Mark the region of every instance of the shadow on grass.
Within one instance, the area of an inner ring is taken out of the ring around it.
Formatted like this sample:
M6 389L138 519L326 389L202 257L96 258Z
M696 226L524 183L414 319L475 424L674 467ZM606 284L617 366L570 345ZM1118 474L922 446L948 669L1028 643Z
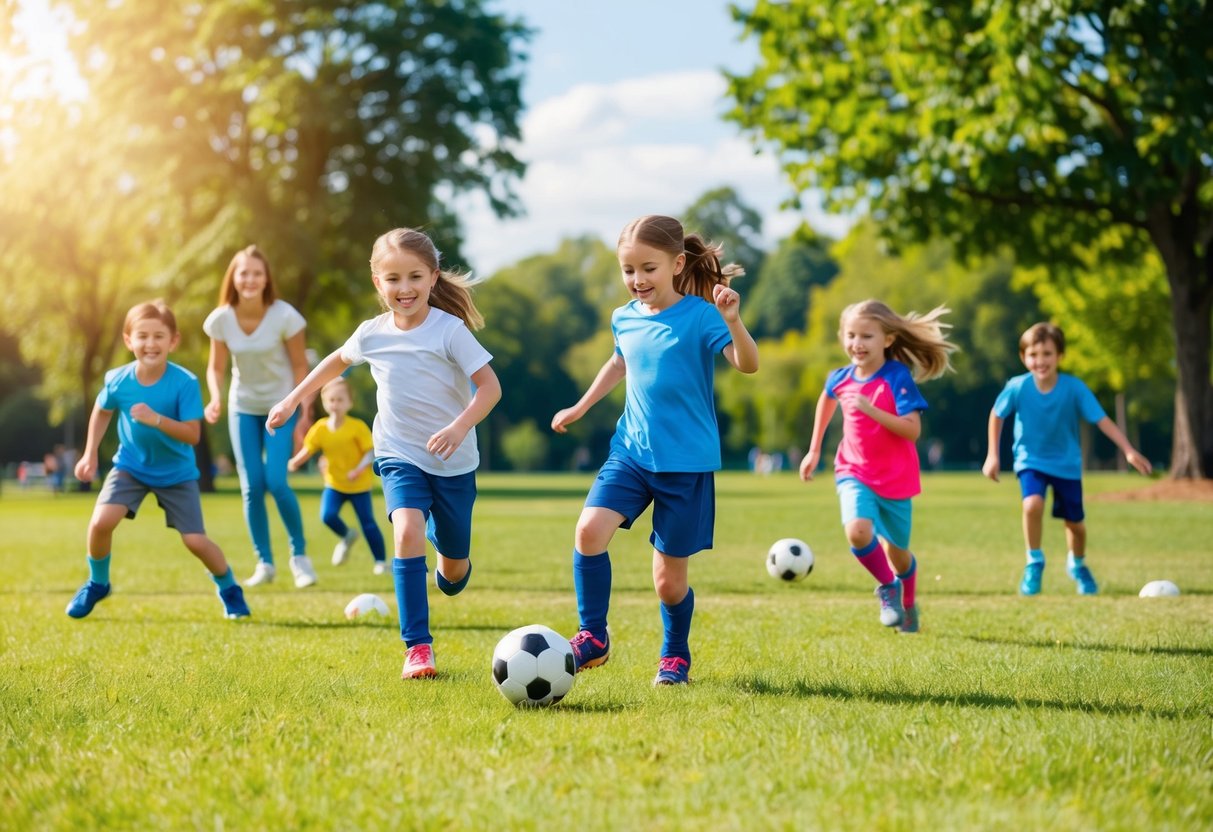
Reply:
M1139 647L1123 645L1053 641L1041 639L1015 639L980 636L948 636L982 644L1018 646L1051 649L1058 648L1118 653L1129 653L1141 655L1164 655L1213 657L1213 648L1157 646Z
M866 701L880 704L956 706L989 709L1045 709L1069 712L1092 713L1116 716L1146 716L1174 720L1195 718L1202 715L1213 716L1213 709L1196 707L1182 710L1148 707L1139 705L1058 700L1033 697L1014 698L1010 696L982 693L932 694L909 691L865 691L851 689L833 684L814 684L804 680L787 683L776 682L760 676L751 675L736 678L732 684L742 692L755 695Z

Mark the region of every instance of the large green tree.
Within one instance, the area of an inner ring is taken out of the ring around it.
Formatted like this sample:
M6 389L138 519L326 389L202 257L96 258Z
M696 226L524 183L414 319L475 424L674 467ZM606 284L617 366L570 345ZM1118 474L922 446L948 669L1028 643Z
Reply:
M730 77L734 120L783 149L786 170L797 190L821 188L834 209L865 206L889 234L909 241L943 233L967 254L1009 245L1021 263L1071 264L1111 226L1121 227L1129 245L1155 250L1167 273L1177 372L1172 473L1180 477L1213 476L1213 384L1210 379L1213 311L1213 5L1200 0L1154 3L1125 0L1097 4L1049 0L996 0L947 4L916 0L888 4L879 0L758 0L750 9L735 7L734 15L761 44L762 60L753 73Z

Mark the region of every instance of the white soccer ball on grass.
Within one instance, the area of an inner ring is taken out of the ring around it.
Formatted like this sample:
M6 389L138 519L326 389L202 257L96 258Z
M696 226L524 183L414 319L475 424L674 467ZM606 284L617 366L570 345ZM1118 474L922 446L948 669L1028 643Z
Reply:
M1155 580L1147 583L1140 591L1139 597L1171 597L1180 595L1180 590L1176 584L1168 580Z
M814 557L809 545L802 540L792 538L777 540L770 548L766 560L768 573L773 577L788 582L800 581L809 575L814 566Z
M385 602L376 595L369 593L364 593L353 598L346 606L344 612L346 619L353 620L370 615L388 616L391 612Z
M573 685L575 670L574 656L568 640L553 630L543 625L530 625L513 630L501 639L495 648L492 660L492 677L499 691L508 701L517 706L546 706L561 701Z

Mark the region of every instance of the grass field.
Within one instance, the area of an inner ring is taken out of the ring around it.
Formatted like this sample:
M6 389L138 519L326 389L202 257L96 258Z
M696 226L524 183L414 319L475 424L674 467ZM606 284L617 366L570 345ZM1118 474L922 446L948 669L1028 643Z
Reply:
M363 542L341 569L327 563L335 537L317 520L317 483L302 479L300 492L321 584L301 592L285 580L248 592L252 620L226 622L211 583L150 499L138 519L117 530L112 573L115 593L82 622L64 616L64 606L86 575L83 546L92 495L54 497L5 490L0 500L0 710L0 829L898 829L1198 830L1213 827L1213 515L1209 503L1110 502L1100 494L1146 484L1141 478L1096 474L1087 479L1090 561L1102 595L1078 598L1066 576L1060 523L1047 523L1044 593L1028 600L1014 594L1023 557L1015 483L993 485L974 473L928 475L915 515L924 632L905 638L879 627L871 580L846 551L831 483L729 473L718 476L717 547L695 558L694 685L653 690L661 625L651 584L647 516L613 541L612 662L580 676L564 703L544 711L515 710L493 689L488 666L495 641L515 626L542 622L570 636L578 625L569 560L572 534L588 475L481 475L476 518L473 584L455 599L430 591L439 680L400 682L401 650L395 620L345 622L341 608L357 592L374 591L396 608L389 576L373 576ZM233 482L203 501L209 529L243 578L253 566ZM770 541L801 536L816 550L816 569L805 583L784 586L766 576L762 558ZM1177 599L1138 599L1137 590L1156 577L1174 580L1185 593ZM285 554L285 538L275 517L277 553Z

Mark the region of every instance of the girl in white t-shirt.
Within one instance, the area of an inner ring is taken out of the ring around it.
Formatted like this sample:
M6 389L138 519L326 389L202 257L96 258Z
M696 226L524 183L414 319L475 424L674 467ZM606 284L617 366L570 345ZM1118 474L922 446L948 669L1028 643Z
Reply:
M246 587L272 582L275 574L265 497L267 490L273 497L288 534L292 558L290 564L297 588L316 584L316 574L307 554L300 506L287 481L287 464L294 450L292 434L295 429L306 430L310 421L307 405L301 414L290 413L290 429L273 435L266 432L266 419L271 407L305 377L308 367L305 352L305 319L293 306L277 298L268 260L255 246L249 246L234 255L221 284L218 307L207 317L202 328L211 340L206 378L211 400L204 411L207 422L215 425L222 416L222 388L230 354L233 367L228 399L228 425L241 487L244 514L258 563Z
M375 471L381 476L387 508L394 534L393 572L402 639L407 647L402 679L421 678L436 675L428 611L425 542L428 538L437 552L436 584L448 596L462 591L470 575L471 512L476 493L475 472L479 459L474 428L501 398L500 382L489 364L491 357L470 332L483 326L483 319L473 303L468 277L439 269L439 252L426 234L412 229L397 229L381 236L374 244L371 259L372 280L386 312L361 324L343 346L328 356L270 412L267 424L271 429L286 425L298 406L351 365L367 362L377 385L377 413L373 427Z

